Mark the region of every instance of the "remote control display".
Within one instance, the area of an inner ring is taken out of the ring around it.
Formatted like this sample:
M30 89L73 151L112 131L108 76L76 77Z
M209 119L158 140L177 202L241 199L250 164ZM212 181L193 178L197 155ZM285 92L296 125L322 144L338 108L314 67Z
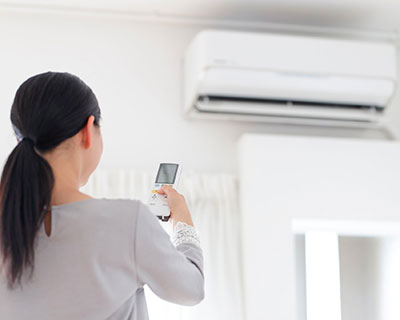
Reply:
M176 164L161 164L155 182L158 184L174 184L176 176L178 169L178 165Z

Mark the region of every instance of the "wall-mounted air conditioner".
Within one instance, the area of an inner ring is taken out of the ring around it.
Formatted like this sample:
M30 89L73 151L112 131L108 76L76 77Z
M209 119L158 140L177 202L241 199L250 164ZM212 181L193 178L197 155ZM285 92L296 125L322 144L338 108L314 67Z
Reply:
M211 30L200 32L192 41L185 55L184 62L184 109L186 114L198 117L264 121L282 123L295 123L324 125L357 126L372 126L380 124L394 94L396 86L396 48L392 43L332 39L326 38Z

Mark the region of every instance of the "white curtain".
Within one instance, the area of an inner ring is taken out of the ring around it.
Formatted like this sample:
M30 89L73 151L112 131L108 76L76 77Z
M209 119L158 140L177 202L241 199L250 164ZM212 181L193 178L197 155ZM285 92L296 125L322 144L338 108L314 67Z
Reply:
M204 255L205 281L205 300L195 307L183 307L163 301L153 294L149 288L145 288L149 310L150 320L198 320L202 319L213 320L221 319L242 320L244 316L243 307L244 307L243 294L241 242L240 221L238 197L238 183L236 177L228 174L199 174L192 173L182 175L178 189L185 197L191 210L195 225L199 232ZM87 184L81 190L95 197L139 199L146 203L149 196L155 173L140 173L130 170L103 170L95 171ZM165 230L170 233L170 223L161 223Z

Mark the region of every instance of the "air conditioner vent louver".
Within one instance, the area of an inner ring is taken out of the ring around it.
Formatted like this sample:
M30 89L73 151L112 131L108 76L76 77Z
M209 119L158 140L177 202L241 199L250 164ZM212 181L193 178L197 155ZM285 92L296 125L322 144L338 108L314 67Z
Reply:
M282 99L263 98L247 97L226 96L222 96L210 95L208 96L202 95L198 97L198 102L216 102L220 101L227 102L242 102L263 104L267 105L270 104L286 106L298 106L321 107L355 109L362 110L366 110L375 112L383 112L384 106L362 104L348 103L336 103L320 101L306 101Z

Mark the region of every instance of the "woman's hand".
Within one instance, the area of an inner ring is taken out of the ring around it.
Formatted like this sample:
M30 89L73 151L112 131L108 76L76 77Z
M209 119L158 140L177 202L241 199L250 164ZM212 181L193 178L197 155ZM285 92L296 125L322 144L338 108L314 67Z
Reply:
M165 185L159 189L158 193L166 195L171 212L171 216L170 221L172 220L173 226L173 230L177 222L180 221L188 224L189 225L194 226L191 216L190 212L186 203L184 196L176 191L175 189L168 185Z

